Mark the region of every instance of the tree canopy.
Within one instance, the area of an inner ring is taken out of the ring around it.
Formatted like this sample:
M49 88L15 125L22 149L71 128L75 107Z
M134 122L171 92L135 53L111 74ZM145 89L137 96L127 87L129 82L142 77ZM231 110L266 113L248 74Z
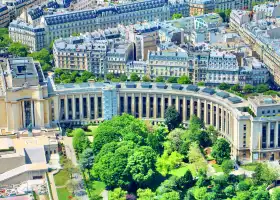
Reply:
M182 121L180 114L179 114L174 106L169 106L171 107L168 107L165 113L165 123L170 131L171 130L172 130L179 126Z

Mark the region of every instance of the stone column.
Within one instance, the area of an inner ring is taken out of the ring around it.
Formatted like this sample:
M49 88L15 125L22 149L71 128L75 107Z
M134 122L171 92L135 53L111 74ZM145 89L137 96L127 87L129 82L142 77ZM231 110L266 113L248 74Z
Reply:
M194 113L194 101L192 97L191 96L190 103L190 118Z
M214 115L214 109L212 101L210 104L211 105L210 108L210 124L213 125L215 125L213 123L214 119L213 121Z
M149 93L147 93L146 98L146 116L148 117L145 117L149 119L150 117L150 97Z
M165 103L164 99L165 99L163 94L162 93L161 102L161 118L164 119L164 118L165 108L164 110L165 107L164 103Z
M44 102L44 111L46 112L46 116L47 116L45 123L44 121L44 126L46 123L46 126L50 126L50 120L51 122L50 117L51 119L50 110L50 99L46 99Z
M142 117L142 115L143 111L142 113L143 109L142 111L143 107L143 102L142 95L140 92L139 97L139 104L138 102L139 110L139 117L141 120Z
M154 97L153 101L154 100L153 105L154 109L153 107L153 116L154 114L153 118L156 119L157 117L157 96L155 93Z
M83 113L83 96L81 95L79 96L80 110L80 119L83 119L84 118Z
M53 120L58 121L60 120L59 116L61 109L59 103L59 97L57 96L53 98L54 108L54 117L55 119Z
M224 122L223 124L224 120L224 110L225 109L221 108L221 132L224 133Z
M168 106L171 106L172 104L172 97L173 96L169 95Z
M75 95L73 95L72 98L72 110L73 120L77 119L76 118L76 106Z
M216 104L216 126L218 131L219 129L219 123L220 125L219 119L219 115L220 117L219 112L219 105Z
M89 121L90 119L91 108L90 103L90 96L88 93L87 98L87 117Z
M128 105L127 101L128 103L127 98L127 93L125 93L124 98L124 112L127 113L128 112L128 108L127 110L128 107Z
M94 99L94 109L95 115L95 119L98 119L98 98L97 94L95 94Z
M208 124L208 104L206 99L204 102L204 120L205 124Z
M201 101L199 98L197 101L197 116L202 120L203 120L201 114Z
M132 103L131 107L131 111L133 116L135 116L135 93L132 93L131 100L131 105Z
M66 94L64 98L65 104L64 102L65 116L65 120L68 120L69 119L68 108L68 98Z
M270 127L271 129L270 125L271 127L270 122L268 122L267 127L267 133L266 131L267 139L267 148L270 148Z
M180 96L176 95L176 101L175 106L177 111L180 112L179 107L179 97Z
M186 98L187 97L183 96L183 113L182 114L183 118L183 122L187 121L186 120L186 110L187 112L186 105Z
M19 125L19 110L18 103L16 102L12 102L11 105L12 109L10 110L12 110L13 120L12 119L13 123L13 128L14 130L18 130L20 126Z
M278 126L279 122L277 121L275 124L275 132L274 136L275 134L274 141L274 146L277 147L278 147L279 143L278 145L278 137L279 137L278 133L279 129L278 131Z
M118 91L117 96L117 114L120 115L121 114L120 111L120 94Z

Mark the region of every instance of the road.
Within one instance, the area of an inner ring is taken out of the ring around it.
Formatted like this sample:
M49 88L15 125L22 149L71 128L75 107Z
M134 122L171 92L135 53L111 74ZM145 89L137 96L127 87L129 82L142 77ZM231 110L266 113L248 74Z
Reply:
M63 142L65 146L66 156L72 161L73 165L78 166L76 155L74 149L72 145L72 137L68 137L64 136L63 139L62 143ZM73 175L74 179L74 180L78 182L79 184L79 185L75 192L75 196L77 196L80 198L78 199L87 200L89 199L86 192L84 185L83 177L82 177L81 173L77 173Z

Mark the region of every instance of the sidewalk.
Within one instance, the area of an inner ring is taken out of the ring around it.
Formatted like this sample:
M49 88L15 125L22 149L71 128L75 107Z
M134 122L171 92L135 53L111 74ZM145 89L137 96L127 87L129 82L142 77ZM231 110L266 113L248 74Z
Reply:
M55 183L54 178L54 173L55 175L58 171L59 170L54 170L56 171L53 171L49 173L48 172L50 184L52 192L53 200L59 200L58 197Z

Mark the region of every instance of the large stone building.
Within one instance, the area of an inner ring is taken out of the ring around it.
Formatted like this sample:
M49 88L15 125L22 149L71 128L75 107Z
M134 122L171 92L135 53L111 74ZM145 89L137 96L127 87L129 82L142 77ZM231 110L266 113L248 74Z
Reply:
M182 1L176 2L177 1L168 2L168 0L144 0L130 3L106 7L94 10L87 10L77 11L48 15L42 17L40 25L34 27L24 22L18 22L18 19L12 23L9 28L9 34L13 41L20 42L25 44L30 47L32 51L37 51L41 49L40 47L48 47L54 39L68 37L75 33L79 33L92 32L99 29L116 28L118 24L127 25L134 24L138 22L151 21L157 20L162 21L170 19L174 13L180 13L184 16L188 16L189 12L187 2ZM34 35L33 41L42 43L40 44L35 44L36 49L27 37L25 37L25 31L26 27L29 27L29 32L36 32L35 29L42 28L44 37L43 40L36 40Z
M117 114L128 113L138 118L156 123L164 122L164 111L173 104L182 116L183 122L186 125L193 114L204 120L206 126L212 125L218 130L222 137L226 138L231 144L233 157L242 161L249 161L275 159L280 159L280 116L280 101L278 97L270 96L254 96L246 100L229 93L205 87L198 87L194 85L188 85L157 83L135 83L131 82L121 83L92 83L70 84L55 84L51 75L46 82L39 67L31 63L30 59L9 59L7 67L1 71L1 92L0 107L2 112L0 123L1 134L14 133L24 129L30 124L39 129L49 128L58 124L67 126L71 124L75 125L86 124L92 121L98 122L108 119Z
M0 166L1 164L0 173L0 182L1 186L13 184L18 184L25 181L32 180L42 180L46 178L45 175L48 171L48 167L47 163L50 159L50 155L58 153L58 144L57 140L53 137L43 136L38 136L36 137L23 137L11 139L12 138L0 138Z
M247 11L233 10L230 17L230 27L238 32L246 43L251 45L251 46L254 51L263 62L268 68L270 72L275 83L280 84L280 54L279 50L280 44L280 30L279 19L272 17L266 17L260 10L255 13L251 13ZM280 14L275 13L276 16Z
M125 66L127 62L134 60L134 45L130 42L119 38L120 33L119 33L118 29L107 29L103 32L94 32L90 34L80 36L61 39L56 40L53 46L53 51L55 66L56 68L72 70L86 70L91 72L96 75L103 75L107 73L121 74L125 74Z

